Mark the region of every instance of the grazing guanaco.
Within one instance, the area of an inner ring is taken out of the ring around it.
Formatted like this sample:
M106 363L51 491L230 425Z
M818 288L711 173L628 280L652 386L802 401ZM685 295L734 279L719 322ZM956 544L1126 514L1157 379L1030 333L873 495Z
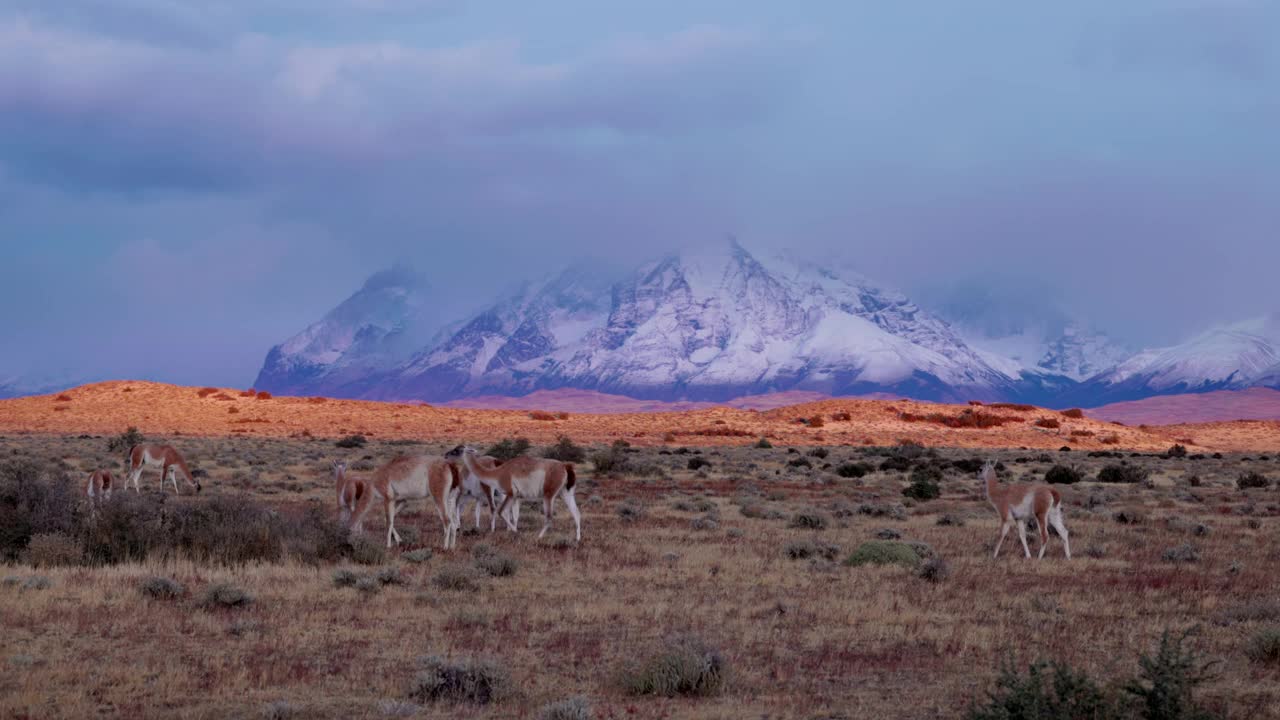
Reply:
M383 501L387 523L387 547L400 543L401 539L394 527L395 515L409 499L431 498L444 527L444 549L455 546L458 526L457 509L457 498L461 488L461 471L457 465L435 456L398 456L377 469L368 483L367 491L357 500L353 513L352 530L361 532L363 520L375 497Z
M463 473L462 489L459 498L458 513L459 519L466 511L468 502L474 507L474 522L477 530L480 526L481 499L489 506L491 524L490 532L496 531L497 507L503 496L492 488L481 483L476 476L464 466L460 468ZM488 470L502 464L498 459L488 455L478 456L478 461ZM461 456L464 446L460 445L445 454L445 458L453 462L461 462ZM510 506L509 514L518 528L518 523L520 503L515 503Z
M1018 483L1000 484L993 463L988 462L981 471L987 498L1001 519L1002 525L1000 537L992 558L997 558L1002 545L1011 527L1016 525L1026 558L1031 557L1026 538L1026 521L1033 516L1036 520L1041 543L1038 558L1043 559L1049 538L1048 527L1051 523L1061 538L1067 560L1071 557L1068 533L1063 521L1061 494L1055 489L1043 483Z
M87 484L87 494L91 501L96 500L100 501L109 499L115 484L115 479L112 473L108 470L98 469L89 474Z
M132 482L136 491L140 493L140 476L145 468L161 466L161 487L162 491L166 479L172 482L175 492L180 494L176 477L179 470L188 484L197 492L201 491L201 485L192 475L184 459L178 451L169 445L141 444L131 448L128 455L129 476L126 480L125 489Z
M335 479L337 502L339 513L339 521L344 525L349 524L354 510L358 502L368 490L368 484L362 479L347 477L346 472L347 467L345 462L335 460L332 465Z
M522 499L541 499L543 503L544 525L538 537L543 537L550 527L554 502L557 497L562 497L575 522L575 540L581 541L581 518L574 495L576 477L573 464L560 461L522 456L510 460L495 468L486 469L478 459L478 453L473 447L463 447L462 458L465 466L485 486L501 491L506 496L498 509L498 515L502 517L512 531L516 531L516 526L505 514L506 507L513 501L518 502Z

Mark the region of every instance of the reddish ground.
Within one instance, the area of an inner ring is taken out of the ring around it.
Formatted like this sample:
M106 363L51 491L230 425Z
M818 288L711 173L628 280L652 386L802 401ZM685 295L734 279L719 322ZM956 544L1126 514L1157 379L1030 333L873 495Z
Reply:
M1111 404L1089 410L1087 414L1098 419L1123 422L1130 425L1144 424L1159 425L1174 423L1201 423L1234 420L1280 420L1280 391L1264 388L1253 388L1242 391L1221 391L1199 394L1189 394L1149 398L1141 400Z
M1127 427L1088 418L1075 419L1045 408L1022 411L898 400L831 399L762 411L720 407L675 412L574 414L562 419L537 419L528 411L463 409L362 401L281 397L260 400L232 389L201 389L137 381L114 381L75 388L59 394L0 401L0 432L81 433L109 434L135 425L146 434L237 435L280 437L362 435L386 439L485 441L498 437L519 435L544 443L563 433L580 442L607 442L622 438L636 444L743 445L764 436L779 445L886 445L910 439L930 446L1059 448L1164 450L1177 441L1196 449L1280 450L1280 423L1219 423L1158 427ZM1007 417L1009 422L995 428L955 428L927 421L908 422L910 416L958 417L967 411ZM797 419L821 417L821 427L797 423ZM1058 428L1037 427L1036 421L1057 421Z

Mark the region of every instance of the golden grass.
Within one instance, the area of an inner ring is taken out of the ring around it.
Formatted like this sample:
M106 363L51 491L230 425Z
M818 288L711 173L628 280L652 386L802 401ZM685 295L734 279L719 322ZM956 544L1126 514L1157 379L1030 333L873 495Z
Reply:
M861 503L902 502L903 474L878 472L859 480L836 479L824 471L788 468L786 449L703 450L714 464L704 478L684 469L687 457L642 450L641 461L663 464L668 476L656 479L596 478L583 467L578 498L584 512L584 542L563 548L572 526L562 507L547 539L538 542L539 513L527 507L519 533L463 534L456 552L440 552L435 514L414 505L400 516L436 551L424 564L398 562L407 581L371 595L333 585L333 566L272 565L227 569L182 562L89 569L0 568L0 575L46 575L53 586L41 591L0 584L0 714L9 717L262 717L271 703L284 702L300 717L385 717L389 702L405 702L419 655L497 659L511 674L515 695L491 707L426 706L419 717L533 718L543 705L578 694L590 699L596 718L954 717L987 686L1001 658L1059 657L1108 682L1127 676L1164 631L1200 626L1194 646L1222 666L1201 697L1240 716L1275 717L1280 703L1280 672L1251 664L1244 652L1249 636L1269 623L1254 619L1217 624L1224 612L1251 603L1275 602L1280 560L1280 497L1274 489L1240 492L1230 484L1241 467L1264 467L1261 460L1180 461L1151 458L1153 486L1062 485L1075 559L1065 562L1056 536L1044 561L1025 561L1014 537L996 562L989 555L998 527L973 478L948 473L942 499L910 507L905 521L842 512ZM329 503L327 462L343 455L371 466L397 452L444 448L380 444L343 452L324 442L173 438L209 476L205 492L250 493L282 507ZM629 698L617 684L618 669L640 649L670 633L696 633L723 651L733 674L724 695L700 699ZM928 544L952 566L950 579L934 585L899 567L860 567L786 558L785 545L808 537L840 545L842 557L887 526ZM477 593L438 591L430 580L442 567L472 563L471 552L481 542L519 561L514 577L480 577ZM93 455L106 440L29 437L0 441L0 451L64 457L73 465L111 462ZM256 598L247 609L207 610L198 604L205 587L222 580L242 586ZM136 586L152 573L170 576L184 583L191 596L175 602L144 600ZM811 505L832 516L825 531L790 529L785 515ZM714 503L719 528L694 531L691 521L706 514L673 507L697 495ZM783 519L745 518L732 501L749 494ZM1019 473L1048 467L1030 452L995 453ZM1198 563L1162 562L1165 548L1190 542L1199 549ZM1139 508L1147 519L1140 525L1118 525L1111 516L1119 508ZM642 518L625 523L616 512L623 499L646 506ZM834 464L865 458L861 448L836 447L826 460ZM965 520L963 527L936 525L942 513ZM1091 475L1105 461L1077 458ZM368 535L381 538L380 523L371 518ZM235 487L228 479L237 472L251 477ZM1186 485L1191 471L1201 475L1201 487Z

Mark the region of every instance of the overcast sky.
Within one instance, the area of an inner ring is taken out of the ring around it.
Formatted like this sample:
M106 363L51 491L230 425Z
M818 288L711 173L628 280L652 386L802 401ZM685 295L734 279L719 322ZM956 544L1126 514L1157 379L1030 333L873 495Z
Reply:
M1139 345L1178 341L1210 324L1279 309L1280 205L1280 3L1257 0L1089 0L1034 2L652 0L625 3L594 0L0 0L0 376L33 372L239 385L251 382L268 348L318 318L381 266L409 259L467 308L527 275L545 274L586 256L623 266L679 245L737 236L750 244L849 255L871 278L926 297L954 284L997 283L1006 290L1051 295L1099 326Z

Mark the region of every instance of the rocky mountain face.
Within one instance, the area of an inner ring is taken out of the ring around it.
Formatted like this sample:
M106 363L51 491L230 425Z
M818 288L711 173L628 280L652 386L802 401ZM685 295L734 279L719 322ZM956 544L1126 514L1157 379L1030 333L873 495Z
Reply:
M1179 346L1131 354L1105 336L1088 329L1058 311L980 296L943 306L943 316L928 312L900 293L884 290L849 269L778 253L756 254L734 241L715 248L680 253L652 262L615 282L583 267L519 288L486 309L427 340L443 323L423 312L429 291L423 279L403 269L379 274L315 325L271 350L254 386L274 392L439 402L477 396L517 396L545 390L587 390L650 400L722 401L742 396L784 392L816 392L834 395L883 393L935 400L1006 399L1056 406L1088 406L1159 394L1280 384L1280 314L1217 329Z

